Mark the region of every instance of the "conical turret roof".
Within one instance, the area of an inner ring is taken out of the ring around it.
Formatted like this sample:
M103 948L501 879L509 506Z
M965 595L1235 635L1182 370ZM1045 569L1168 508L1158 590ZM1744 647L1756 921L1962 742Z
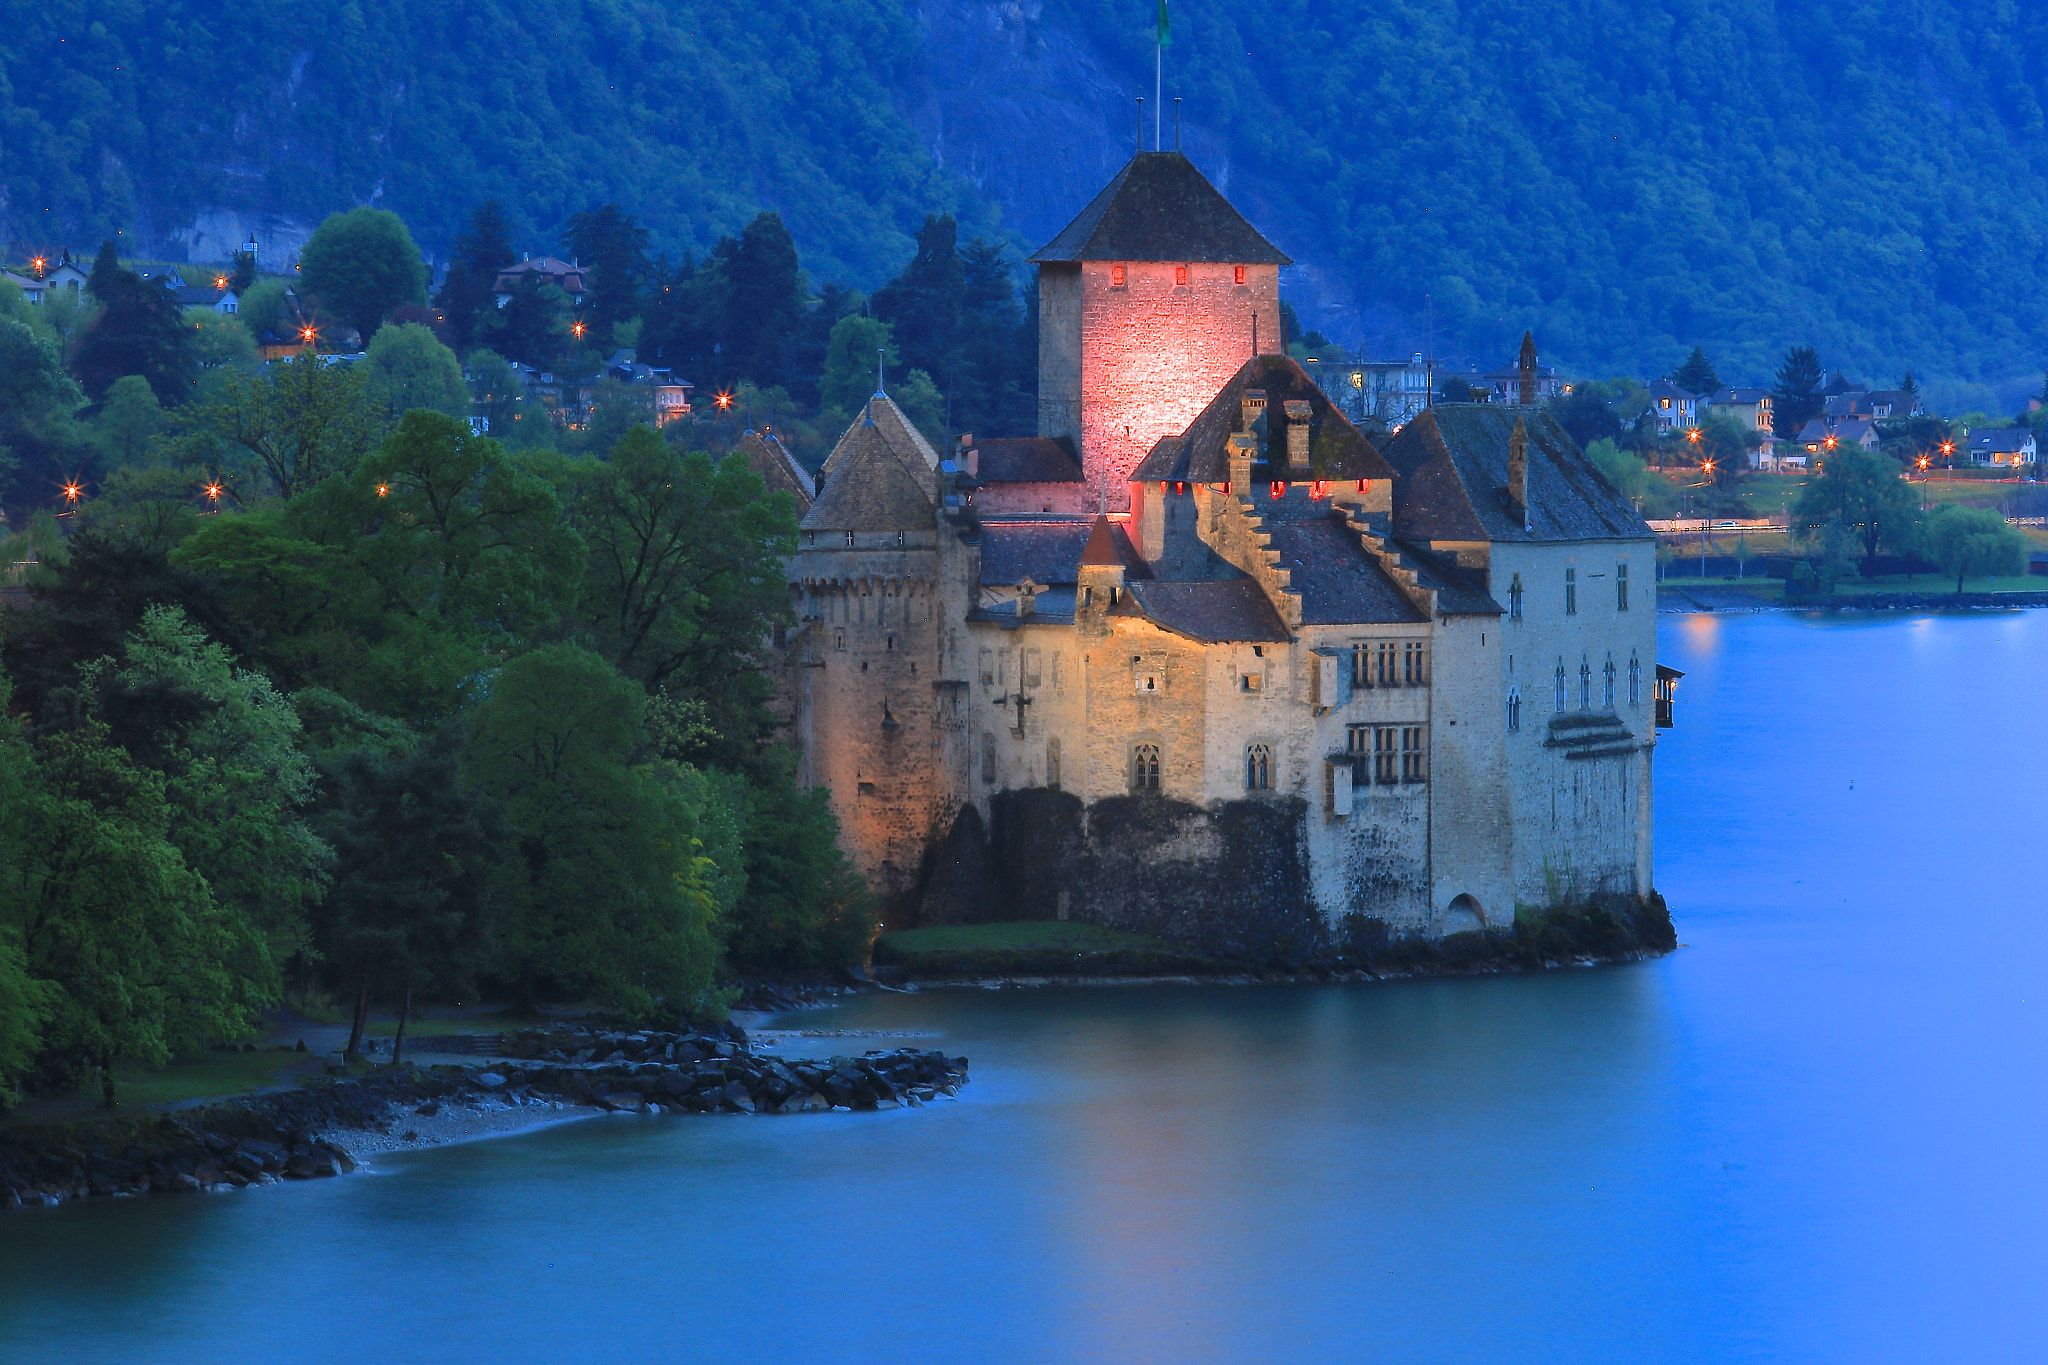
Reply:
M1036 263L1102 261L1263 264L1286 265L1292 260L1261 235L1181 152L1139 152L1060 234L1029 259Z

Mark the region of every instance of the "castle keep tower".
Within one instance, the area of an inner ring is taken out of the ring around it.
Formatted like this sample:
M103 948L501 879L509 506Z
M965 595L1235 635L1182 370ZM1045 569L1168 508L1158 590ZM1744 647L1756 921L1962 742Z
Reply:
M1283 351L1277 269L1292 261L1262 236L1180 152L1140 152L1051 243L1030 258L1040 269L1039 435L1068 439L1079 452L1091 498L1105 487L1112 510L1126 508L1128 475L1160 438L1179 435L1253 353Z

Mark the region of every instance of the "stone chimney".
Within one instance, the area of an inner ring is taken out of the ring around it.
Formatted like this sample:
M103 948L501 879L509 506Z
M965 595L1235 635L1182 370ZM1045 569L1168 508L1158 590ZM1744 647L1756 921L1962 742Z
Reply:
M1231 435L1228 441L1229 477L1234 494L1243 495L1248 494L1251 479L1251 466L1257 456L1257 437L1248 431Z
M1524 406L1534 406L1536 402L1536 382L1537 354L1532 332L1525 331L1518 358L1519 403Z
M1259 416L1264 413L1267 405L1267 396L1265 390L1248 388L1241 392L1240 407L1240 431L1249 433L1255 430L1254 425Z
M1283 405L1287 423L1287 465L1292 469L1306 469L1309 464L1309 447L1311 403L1305 400L1286 400Z
M1509 440L1508 469L1508 490L1510 499L1522 517L1525 531L1529 529L1527 435L1524 421L1519 415Z
M957 466L971 476L978 477L978 451L971 433L961 433L958 438Z

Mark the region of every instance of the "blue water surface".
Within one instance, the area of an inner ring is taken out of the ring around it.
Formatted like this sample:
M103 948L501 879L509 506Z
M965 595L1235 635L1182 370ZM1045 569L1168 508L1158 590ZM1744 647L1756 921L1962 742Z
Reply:
M0 1361L1159 1361L2011 1361L2048 1359L2043 893L2040 887L2048 612L1948 617L1668 617L1661 649L1688 676L1657 754L1658 876L1687 947L1655 963L1528 975L1325 987L1109 987L868 997L802 1020L806 1025L922 1029L974 1063L962 1100L907 1112L716 1119L610 1117L500 1140L378 1160L374 1175L216 1196L85 1202L0 1216Z

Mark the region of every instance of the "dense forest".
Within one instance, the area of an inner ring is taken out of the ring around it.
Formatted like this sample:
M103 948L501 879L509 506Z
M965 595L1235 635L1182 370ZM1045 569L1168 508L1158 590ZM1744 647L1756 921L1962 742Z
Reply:
M1296 287L1345 305L1321 325L1340 341L1407 346L1433 316L1438 351L1495 363L1525 326L1535 328L1548 356L1588 373L1662 373L1703 342L1733 378L1763 379L1788 344L1809 344L1872 376L1914 368L1938 401L2002 410L2048 349L2048 323L2026 305L2048 276L2048 139L2042 138L2048 11L1972 0L1799 0L1392 1L1360 13L1288 0L1247 12L1208 0L1175 4L1167 77L1216 176L1277 223L1306 267ZM939 23L1006 31L1018 61L1057 50L1094 103L1075 117L1120 143L1130 136L1129 96L1150 89L1153 6L1125 0L986 7L959 0L763 5L299 0L227 12L176 0L59 1L18 14L0 44L1 236L88 245L118 232L164 242L209 207L313 222L354 202L397 209L431 252L446 251L475 202L504 198L521 242L546 243L576 210L615 200L648 224L657 254L702 253L766 208L780 213L817 278L872 289L901 260L926 213L951 212L970 237L1072 211L1093 185L1062 186L1072 204L1031 203L961 148L1037 133L998 114L1006 70L985 66L950 97L951 125L934 135L913 119L956 58L928 35Z

